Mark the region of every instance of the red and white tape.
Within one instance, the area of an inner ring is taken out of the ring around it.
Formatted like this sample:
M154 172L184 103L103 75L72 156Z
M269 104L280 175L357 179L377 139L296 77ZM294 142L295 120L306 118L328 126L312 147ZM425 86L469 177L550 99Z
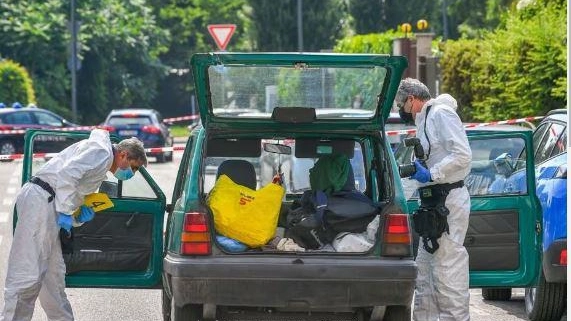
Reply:
M533 117L529 117L514 119L500 121L496 121L483 123L476 123L464 125L464 128L470 128L490 126L496 125L513 124L524 123L543 119L545 116L535 116ZM416 132L416 127L411 129L401 130L390 131L386 131L387 136L391 136L402 135L414 133Z
M185 147L184 145L176 145L169 147L147 148L146 147L145 152L153 154L163 152L173 152L184 151ZM0 155L0 161L7 160L16 160L24 158L24 154L9 154L7 155ZM43 158L50 158L55 156L59 153L34 153L33 156L34 159Z
M68 132L71 131L89 131L95 128L101 128L105 129L105 126L77 126L79 127L56 128L44 128L51 130L56 130ZM185 116L170 118L165 118L163 122L170 123L177 122L179 121L194 120L199 118L199 115L189 115ZM0 134L25 134L26 130L24 129L15 129L11 130L0 130ZM34 129L33 127L29 129Z
M193 120L197 119L201 116L197 115L190 115L186 116L176 117L170 118L166 118L165 117L164 122L169 123L180 121Z
M528 117L508 120L483 123L468 124L463 127L467 128L482 127L487 126L522 123L544 119L544 116L535 116L533 117ZM148 153L153 153L168 152L183 151L186 147L183 145L174 146L168 147L148 148L144 150ZM389 136L402 135L415 133L417 129L413 128L411 129L392 131L388 131L385 133ZM0 161L7 160L15 160L23 158L23 154L9 154L7 155L0 155ZM57 155L57 153L34 153L33 158L48 158ZM98 126L82 126L84 127L79 127L60 129L65 131L82 130L90 130ZM187 117L198 118L196 114L191 116L184 116ZM0 131L0 135L6 132L14 132L12 131ZM180 119L185 117L176 117Z

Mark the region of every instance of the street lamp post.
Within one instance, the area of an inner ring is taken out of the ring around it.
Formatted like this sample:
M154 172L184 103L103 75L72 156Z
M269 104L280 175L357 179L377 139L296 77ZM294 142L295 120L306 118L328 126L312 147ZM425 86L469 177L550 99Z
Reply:
M75 124L77 121L77 106L76 79L77 57L77 28L75 18L75 0L71 0L70 18L71 38L71 57L70 61L71 81L71 96L72 114L72 118Z
M303 24L302 17L302 1L304 0L297 0L297 21L298 41L298 51L301 52L303 51L303 33L302 22Z
M448 22L446 9L447 7L447 2L446 0L442 0L442 11L443 29L443 40L447 40L448 38Z

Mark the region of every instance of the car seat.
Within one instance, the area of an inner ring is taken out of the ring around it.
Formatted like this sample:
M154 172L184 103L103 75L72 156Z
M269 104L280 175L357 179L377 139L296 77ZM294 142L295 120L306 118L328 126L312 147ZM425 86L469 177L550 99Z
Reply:
M227 175L231 180L240 185L245 186L251 189L256 190L257 184L256 173L253 165L249 162L245 160L237 159L230 159L222 162L218 168L216 178L217 180L220 175Z

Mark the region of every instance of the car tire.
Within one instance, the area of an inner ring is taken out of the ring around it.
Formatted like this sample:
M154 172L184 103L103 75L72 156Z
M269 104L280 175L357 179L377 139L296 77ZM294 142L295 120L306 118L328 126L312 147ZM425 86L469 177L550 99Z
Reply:
M560 320L566 308L566 283L552 283L546 281L542 271L537 286L525 289L525 307L528 318L532 321L543 321Z
M202 321L202 305L194 304L188 304L181 307L176 306L172 300L171 307L171 321Z
M166 292L164 288L162 290L162 307L163 321L171 321L171 300Z
M167 162L172 162L173 160L173 152L168 152L170 153L166 153L168 154L165 158Z
M512 288L482 288L482 296L484 300L495 301L507 301L511 299L512 292Z
M16 146L12 140L8 139L3 139L5 140L0 141L0 155L9 155L16 154ZM14 160L12 159L3 159L5 160L0 160L2 162L11 162Z
M164 153L160 153L162 154L157 154L156 158L156 162L159 163L164 163L165 161L165 157Z
M412 318L411 310L411 306L387 306L384 317L383 321L410 321Z

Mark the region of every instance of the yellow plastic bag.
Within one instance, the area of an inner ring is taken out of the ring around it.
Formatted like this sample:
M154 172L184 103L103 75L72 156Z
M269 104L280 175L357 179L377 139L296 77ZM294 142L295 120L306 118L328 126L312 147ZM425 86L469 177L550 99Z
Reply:
M84 201L84 205L93 209L94 212L97 212L113 207L114 205L106 193L91 193L93 194L86 195ZM74 217L77 217L80 213L79 207L73 214Z
M207 202L214 215L215 228L218 233L225 236L239 241L251 247L259 247L266 244L274 235L277 225L282 199L285 193L285 189L279 185L271 183L256 191L244 186L239 185L235 183L226 175L221 175L216 182L214 187L209 196Z

